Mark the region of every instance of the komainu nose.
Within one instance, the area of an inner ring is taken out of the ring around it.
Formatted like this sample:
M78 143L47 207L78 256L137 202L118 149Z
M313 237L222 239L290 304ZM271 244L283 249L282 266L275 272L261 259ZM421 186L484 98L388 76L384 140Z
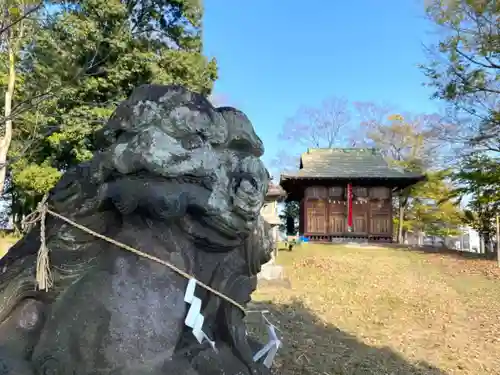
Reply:
M257 136L251 123L247 116L243 112L231 107L221 107L216 109L223 117L226 122L228 129L228 139L227 143L229 148L240 151L249 153L257 157L261 157L264 153L264 148L262 140Z

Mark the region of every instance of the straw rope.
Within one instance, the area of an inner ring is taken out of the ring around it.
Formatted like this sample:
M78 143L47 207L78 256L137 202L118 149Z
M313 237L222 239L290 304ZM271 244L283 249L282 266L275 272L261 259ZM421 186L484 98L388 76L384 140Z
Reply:
M24 226L31 225L40 222L40 238L41 244L37 255L36 276L37 285L40 290L47 290L51 288L53 283L50 267L49 254L49 250L46 245L46 229L45 225L47 213L67 223L80 230L114 245L120 248L168 267L179 275L189 280L194 279L196 280L196 284L236 307L242 311L246 316L246 310L244 306L222 293L198 280L189 274L171 263L139 250L96 232L50 209L47 202L48 196L47 194L38 205L34 212L27 216L23 222Z

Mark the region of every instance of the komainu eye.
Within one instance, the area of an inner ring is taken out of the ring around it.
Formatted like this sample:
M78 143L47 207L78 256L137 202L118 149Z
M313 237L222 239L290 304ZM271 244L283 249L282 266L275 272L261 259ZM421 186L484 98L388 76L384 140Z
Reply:
M255 190L258 190L258 181L253 177L252 176L249 180L252 186Z

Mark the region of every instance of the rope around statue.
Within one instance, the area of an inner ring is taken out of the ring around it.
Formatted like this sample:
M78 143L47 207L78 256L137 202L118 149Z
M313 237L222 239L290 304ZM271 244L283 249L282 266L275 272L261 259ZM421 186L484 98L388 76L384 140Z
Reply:
M229 297L213 288L197 280L186 272L166 261L139 250L96 232L58 213L51 210L48 205L48 195L45 195L38 205L36 210L27 216L23 222L23 226L26 227L40 222L40 247L37 254L36 271L36 281L39 289L47 291L52 287L53 283L50 267L49 254L49 250L46 244L46 220L47 214L62 220L76 228L116 246L122 249L156 262L165 266L188 280L194 279L196 284L231 304L239 309L246 315L247 313L245 307Z

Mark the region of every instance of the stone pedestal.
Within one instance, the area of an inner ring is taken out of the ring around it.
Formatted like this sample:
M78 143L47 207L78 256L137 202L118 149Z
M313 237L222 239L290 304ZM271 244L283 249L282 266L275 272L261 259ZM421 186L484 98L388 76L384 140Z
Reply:
M268 262L264 265L262 267L261 271L258 275L258 279L261 280L280 280L284 279L284 270L283 266Z

